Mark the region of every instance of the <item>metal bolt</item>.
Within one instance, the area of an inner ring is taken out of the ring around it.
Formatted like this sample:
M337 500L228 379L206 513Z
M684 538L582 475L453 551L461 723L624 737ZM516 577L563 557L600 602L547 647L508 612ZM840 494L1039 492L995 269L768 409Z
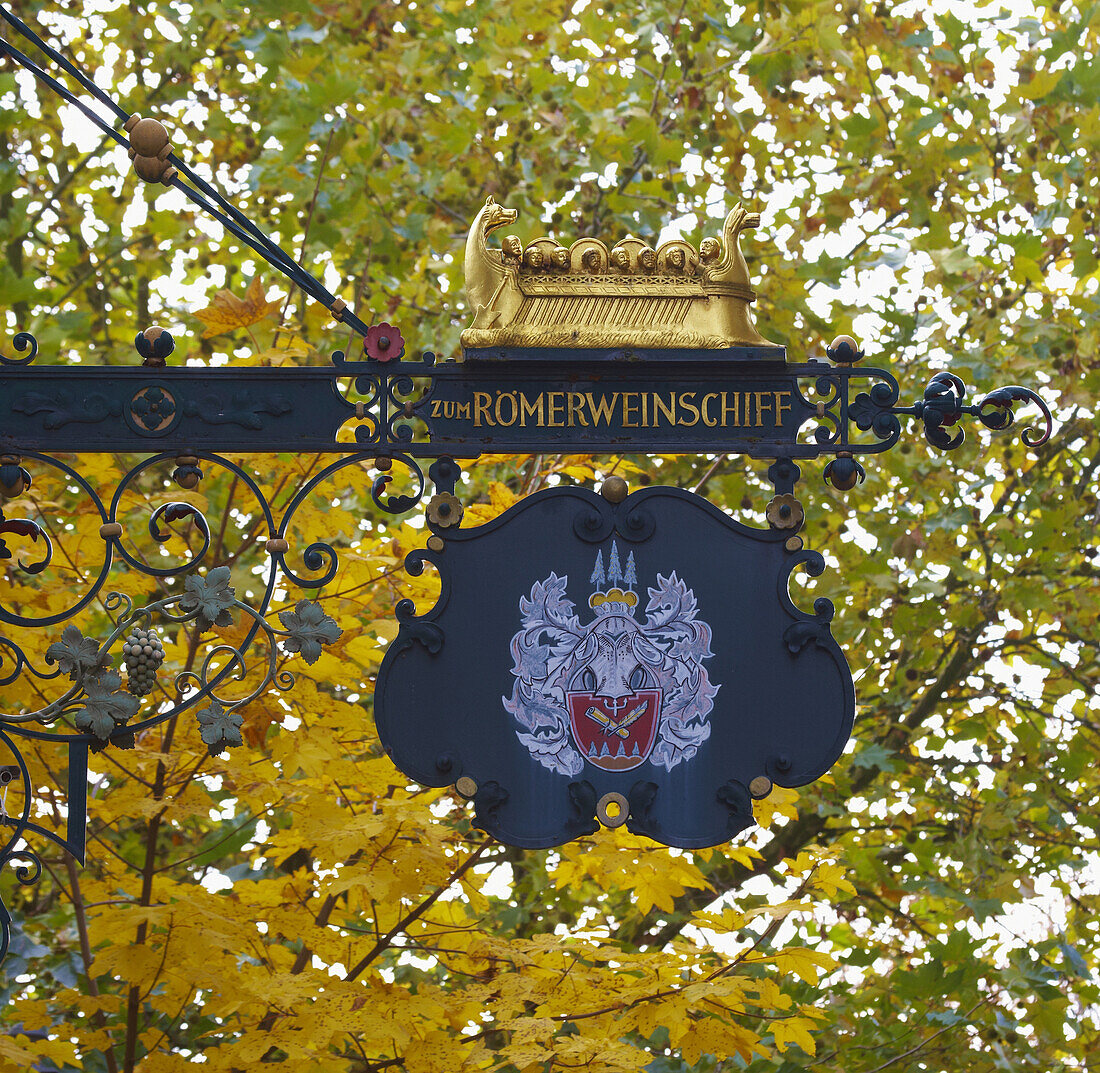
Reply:
M750 794L757 799L766 798L771 791L773 786L772 782L767 776L757 776L750 781L749 788Z
M456 791L461 795L467 798L471 798L476 794L478 787L476 781L472 778L468 776L463 776L456 781L455 786Z

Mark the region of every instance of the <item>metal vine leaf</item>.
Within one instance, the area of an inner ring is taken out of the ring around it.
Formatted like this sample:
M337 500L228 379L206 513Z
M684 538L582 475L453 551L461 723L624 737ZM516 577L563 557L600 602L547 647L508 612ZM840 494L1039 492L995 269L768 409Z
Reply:
M232 624L231 608L235 599L234 590L229 586L230 569L227 565L209 570L205 576L195 574L188 577L185 582L185 593L180 602L181 609L189 613L197 613L197 621L201 629L209 629L215 625L224 627Z
M83 636L79 628L74 625L67 625L62 633L62 639L53 643L46 650L46 661L58 664L62 672L67 674L75 682L101 668L103 659L100 654L99 646L95 640Z
M322 645L334 643L343 633L334 620L324 612L319 603L302 598L295 606L294 610L281 612L278 617L290 635L281 644L286 653L300 653L307 664L313 665L322 654Z
M243 724L243 717L237 709L226 710L217 699L211 699L211 704L197 712L197 719L200 726L200 734L203 741L208 747L210 755L216 755L228 747L243 745L240 728Z
M124 725L140 708L139 698L121 690L121 678L115 671L108 671L98 676L88 679L85 685L86 696L83 707L75 713L74 722L78 729L89 732L105 744L117 728Z

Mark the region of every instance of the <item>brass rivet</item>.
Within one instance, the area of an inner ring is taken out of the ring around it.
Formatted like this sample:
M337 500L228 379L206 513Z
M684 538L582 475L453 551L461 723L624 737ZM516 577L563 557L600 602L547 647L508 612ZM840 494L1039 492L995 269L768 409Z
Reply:
M817 416L822 417L825 415L826 409L824 402L817 402Z
M467 776L463 776L456 781L455 786L456 791L461 795L467 798L471 798L476 794L478 787L475 780Z
M757 776L750 781L749 788L750 793L753 798L760 799L767 797L770 793L773 785L771 780L765 776Z
M116 522L102 524L99 531L101 537L105 539L117 538L121 536L123 532L123 528L121 524Z
M380 456L375 459L374 468L384 473L392 468L392 460L385 456Z
M355 414L356 418L363 418L366 414L366 408L364 403L359 402L355 404Z
M627 497L629 489L627 483L623 478L617 476L613 476L606 479L602 484L600 490L600 494L611 503L616 504L620 503Z
M437 552L441 552L444 548L444 542L442 538L437 535L433 535L428 539L427 544L428 549Z
M797 536L791 536L785 543L786 550L790 552L796 552L802 549L804 543L801 537Z
M608 792L599 799L596 810L596 816L605 827L613 829L623 825L629 817L629 803L626 797L616 792Z
M289 549L289 543L284 539L276 537L272 537L265 543L265 549L269 554L282 553L286 553Z
M346 302L340 298L336 298L333 304L330 308L331 312L338 318L347 307Z

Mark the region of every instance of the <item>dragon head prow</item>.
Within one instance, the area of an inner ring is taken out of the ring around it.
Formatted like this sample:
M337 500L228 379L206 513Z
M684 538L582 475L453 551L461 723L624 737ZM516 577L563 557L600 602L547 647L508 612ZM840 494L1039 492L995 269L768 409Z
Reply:
M486 199L484 207L481 212L483 232L488 233L498 228L515 222L518 218L518 210L508 208L497 203L493 195L489 195Z
M725 221L724 230L733 230L737 231L759 227L761 222L761 218L759 212L750 212L739 203L730 211Z

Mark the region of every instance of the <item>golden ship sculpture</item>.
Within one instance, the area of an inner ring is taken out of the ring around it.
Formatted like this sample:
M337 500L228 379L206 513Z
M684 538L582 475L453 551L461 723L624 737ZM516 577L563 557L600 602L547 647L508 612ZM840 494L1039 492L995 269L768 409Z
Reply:
M549 238L538 238L524 246L517 235L504 236L500 250L488 247L489 234L516 221L519 214L488 197L470 229L465 252L465 281L468 304L475 317L460 337L464 348L508 347L537 348L770 348L782 359L784 348L763 338L756 330L749 307L756 297L739 241L741 231L759 226L760 217L738 205L726 217L720 238L706 237L697 249L680 238L663 243L655 250L637 238L626 237L611 249L599 238L582 237L567 247Z

